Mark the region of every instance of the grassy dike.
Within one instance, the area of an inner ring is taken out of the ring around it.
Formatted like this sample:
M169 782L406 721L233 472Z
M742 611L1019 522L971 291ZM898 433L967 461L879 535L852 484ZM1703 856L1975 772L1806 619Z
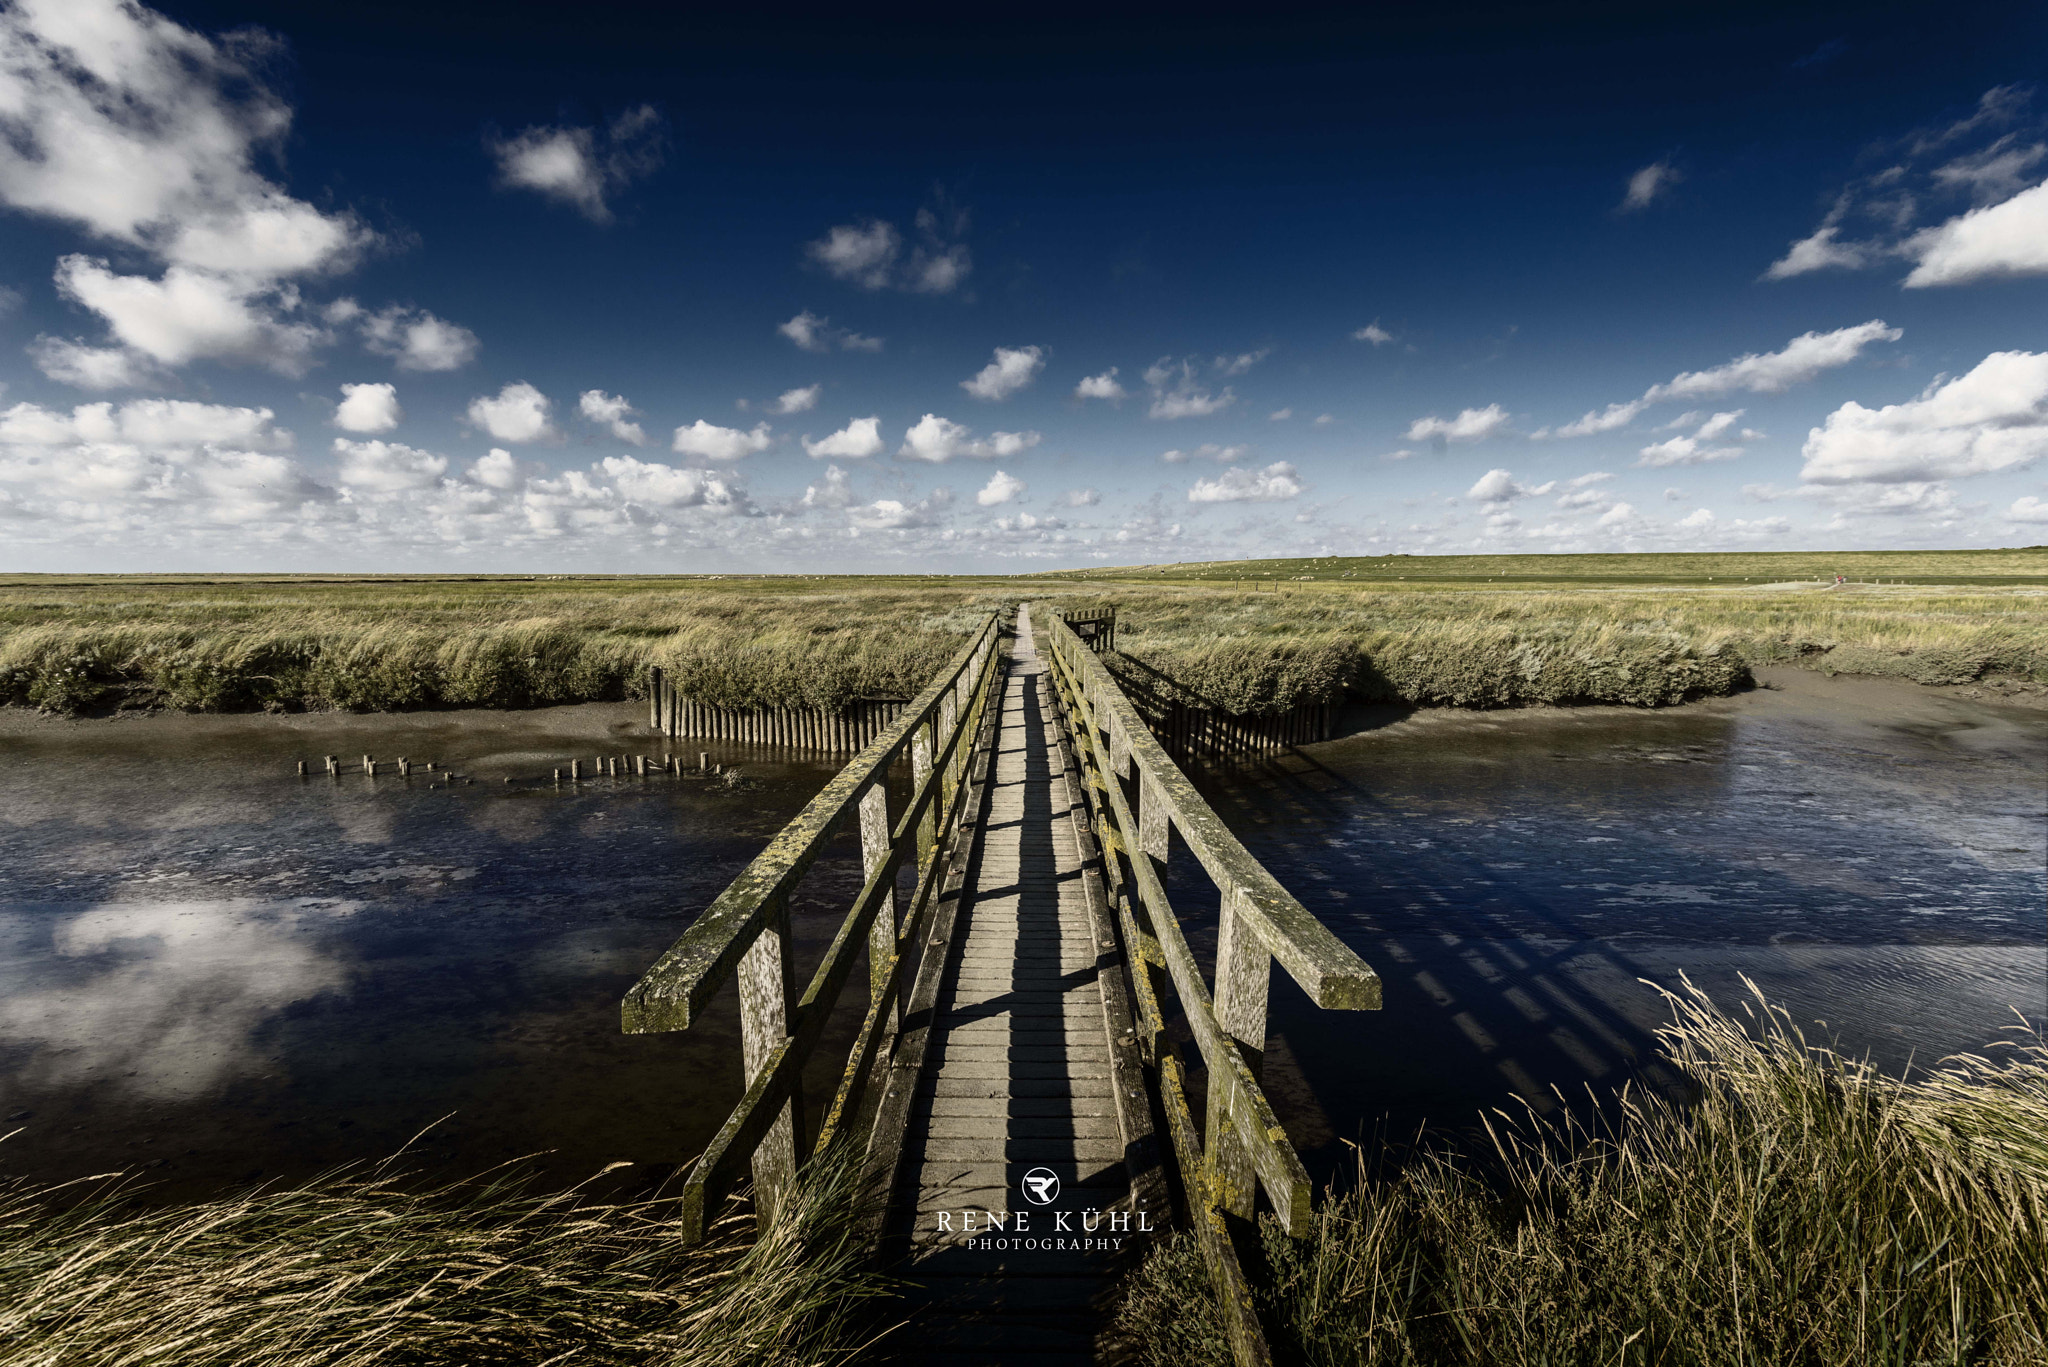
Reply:
M1264 1225L1265 1266L1253 1289L1278 1360L1324 1367L1560 1367L1611 1363L1621 1367L1838 1367L1849 1362L2010 1367L2048 1362L2048 1053L2039 1036L1997 1060L1965 1055L1912 1083L1885 1078L1861 1062L1808 1047L1783 1013L1756 1002L1746 1023L1722 1014L1697 993L1674 998L1675 1021L1661 1032L1662 1052L1694 1086L1688 1103L1624 1093L1603 1132L1491 1118L1489 1153L1424 1152L1391 1173L1365 1169L1350 1192L1325 1202L1303 1241ZM1127 1283L1117 1331L1135 1360L1163 1367L1221 1367L1222 1324L1195 1244L1184 1234L1156 1249Z

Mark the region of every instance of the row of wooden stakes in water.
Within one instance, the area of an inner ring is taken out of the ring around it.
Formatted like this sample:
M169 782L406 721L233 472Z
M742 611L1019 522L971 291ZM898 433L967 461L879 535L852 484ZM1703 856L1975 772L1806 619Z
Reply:
M611 777L628 776L651 777L670 775L677 777L693 772L706 777L738 774L738 765L728 766L711 762L709 752L699 752L695 771L688 769L681 755L651 757L646 755L598 757L594 762L596 767L591 777ZM552 771L555 783L581 781L585 776L582 760L572 760L567 771L557 768Z
M727 776L738 773L738 767L713 763L708 752L698 752L696 770L688 770L682 756L600 756L592 761L592 771L586 776L583 759L571 760L566 770L560 767L553 769L552 778L555 783L583 781L586 777L653 776L672 775L680 778L691 771L704 776ZM416 767L431 776L443 777L453 782L459 777L433 761L414 762L402 756L392 761L379 761L366 753L361 760L361 771L365 776L376 777L387 763L399 777L410 777ZM345 770L338 755L325 755L325 774L339 777ZM312 772L309 761L297 760L296 773L303 778Z
M401 756L391 763L396 766L391 770L402 777L409 777L416 766L428 773L452 778L450 771L439 767L435 761L415 762ZM384 763L365 753L361 760L361 771L365 776L376 777ZM325 774L339 776L344 772L344 767L339 757L331 754L324 756ZM299 760L296 764L296 773L302 777L311 773L309 761Z

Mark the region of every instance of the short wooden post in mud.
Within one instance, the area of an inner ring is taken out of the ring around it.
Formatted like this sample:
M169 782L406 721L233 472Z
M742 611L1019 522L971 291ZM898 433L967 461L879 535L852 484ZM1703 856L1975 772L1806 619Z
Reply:
M662 705L664 674L660 667L651 667L649 673L649 685L648 694L650 711L649 724L651 729L660 730L662 723Z
M765 909L763 928L740 962L737 975L745 1078L750 1088L788 1037L794 987L787 900L779 897ZM800 1081L791 1081L789 1097L754 1152L752 1162L758 1218L763 1225L773 1219L797 1173L798 1156L807 1146L799 1131L804 1111Z

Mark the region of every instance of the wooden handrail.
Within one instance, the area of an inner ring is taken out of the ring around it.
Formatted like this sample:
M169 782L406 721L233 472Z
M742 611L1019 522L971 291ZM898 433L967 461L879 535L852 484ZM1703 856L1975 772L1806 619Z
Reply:
M746 1093L690 1172L684 1188L682 1217L687 1238L702 1239L711 1215L747 1165L751 1164L762 1220L773 1218L802 1160L845 1137L879 1049L900 1012L905 972L934 897L966 797L968 760L991 718L990 700L1002 676L1006 637L1001 613L990 615L967 647L771 841L623 997L621 1026L628 1034L688 1029L729 978L739 982ZM801 998L794 989L788 921L789 899L832 836L857 814L866 879ZM870 963L869 1010L815 1149L803 1141L800 1077L864 948ZM885 776L908 750L914 790L892 823ZM913 858L920 875L904 916L894 916L898 872Z
M1232 1237L1230 1217L1249 1219L1262 1188L1280 1224L1292 1235L1305 1235L1311 1213L1310 1179L1259 1085L1271 963L1277 960L1320 1007L1373 1010L1382 1004L1380 981L1372 969L1308 912L1238 841L1167 754L1096 654L1055 613L1047 612L1041 639L1052 662L1055 686L1086 780L1084 787L1126 944L1144 1059L1153 1069L1198 1235L1238 1367L1258 1367L1271 1362ZM1162 878L1175 829L1219 888L1221 909L1213 995L1167 896ZM1168 985L1178 998L1208 1077L1206 1125L1198 1132L1187 1102L1185 1067L1167 1030L1163 991Z
M1383 1004L1379 976L1291 895L1242 845L1169 756L1104 665L1051 613L1045 614L1058 624L1047 633L1055 658L1074 678L1077 693L1089 706L1092 721L1108 742L1110 768L1126 778L1134 764L1142 782L1156 786L1156 803L1213 880L1267 950L1319 1006L1329 1009L1377 1009Z

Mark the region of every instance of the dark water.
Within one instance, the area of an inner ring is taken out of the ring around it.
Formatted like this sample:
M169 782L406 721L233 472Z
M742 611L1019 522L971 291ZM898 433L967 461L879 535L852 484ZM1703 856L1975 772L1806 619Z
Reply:
M462 1173L544 1150L550 1175L574 1181L616 1161L653 1180L702 1147L742 1090L731 989L711 1019L685 1035L622 1036L619 995L827 779L836 765L706 745L718 760L743 759L743 786L670 779L601 779L559 790L545 776L572 758L655 751L635 707L602 705L525 713L362 718L165 718L13 727L0 746L0 1123L0 1169L52 1179L140 1166L171 1195L255 1177L298 1177L344 1161L385 1157L431 1126L415 1151L426 1169ZM329 753L441 760L475 783L438 788L426 777L293 777L292 760ZM800 946L816 954L857 887L850 843L822 863L796 916Z
M1652 1033L1669 1015L1650 981L1675 987L1682 973L1727 1007L1746 996L1745 976L1813 1038L1871 1058L1893 1073L2001 1038L2020 1010L2037 1025L2048 1019L2048 717L1889 685L1785 672L1778 689L1656 714L1600 709L1475 717L1382 715L1383 728L1202 780L1207 792L1255 854L1384 977L1386 1006L1379 1013L1323 1013L1276 973L1268 1069L1277 1105L1321 1172L1347 1161L1337 1139L1409 1135L1422 1122L1457 1130L1485 1107L1554 1106L1553 1087L1576 1095L1654 1070ZM1176 861L1175 886L1200 906L1200 878Z
M731 989L712 1018L685 1035L620 1035L618 996L831 774L835 762L726 748L751 778L743 790L685 780L597 780L570 791L531 781L573 757L651 750L634 706L597 706L526 713L357 718L149 719L58 725L8 718L0 740L0 1132L0 1170L52 1178L140 1167L171 1196L389 1155L425 1128L417 1162L454 1173L545 1150L549 1174L571 1180L624 1161L623 1182L655 1181L703 1145L741 1090ZM1693 981L1732 1002L1745 974L1812 1031L1895 1068L1996 1039L2012 1010L2048 1017L2044 853L2048 727L2040 714L1798 674L1787 688L1675 711L1361 717L1379 729L1202 781L1255 853L1384 976L1387 1006L1378 1013L1321 1013L1276 977L1267 1083L1318 1175L1343 1166L1342 1139L1468 1123L1479 1109L1625 1079L1650 1064L1663 1004L1639 979ZM388 778L296 779L292 759L365 753L442 760L478 782L449 789ZM800 951L815 957L856 887L850 841L822 864L797 915ZM1199 943L1207 888L1182 856L1172 881ZM811 1091L821 1094L845 1045L828 1040Z

